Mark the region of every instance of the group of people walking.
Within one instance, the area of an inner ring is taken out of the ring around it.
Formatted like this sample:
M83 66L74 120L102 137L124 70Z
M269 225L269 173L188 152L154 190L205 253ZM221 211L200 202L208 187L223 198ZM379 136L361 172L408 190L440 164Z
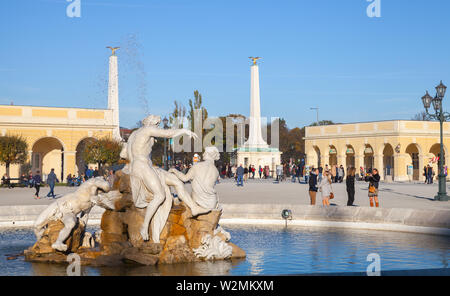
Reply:
M424 171L423 175L425 178L425 184L433 184L433 178L434 180L435 173L432 167L428 164L428 165L424 167Z
M244 168L241 163L238 167L237 165L226 164L218 168L219 169L220 177L224 179L230 178L234 178L236 181L238 177L238 168L242 166L243 172L243 180L245 181L249 179L255 179L255 176L256 177L267 179L269 176L270 171L269 170L269 166L262 167L261 165L257 168L256 169L254 165L245 166Z
M332 186L334 176L331 174L330 170L325 169L322 174L318 168L312 168L309 178L309 188L310 204L315 206L316 202L317 192L321 193L323 206L330 206L330 199L334 199L334 194ZM369 202L371 207L375 206L379 208L378 192L380 177L378 170L374 168L365 175L364 181L369 183L368 192ZM355 198L355 183L356 169L353 167L349 167L347 173L346 184L347 198L347 206L353 206Z

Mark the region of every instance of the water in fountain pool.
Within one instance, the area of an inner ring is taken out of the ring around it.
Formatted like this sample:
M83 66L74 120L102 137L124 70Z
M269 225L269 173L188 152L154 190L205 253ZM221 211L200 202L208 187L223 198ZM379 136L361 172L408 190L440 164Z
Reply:
M264 226L230 225L223 227L231 233L232 241L246 251L247 259L237 261L223 261L151 266L124 265L120 267L97 268L82 266L82 275L273 275L323 273L364 272L371 262L366 261L369 253L376 253L381 256L381 270L401 270L447 268L450 257L449 247L450 237L394 232L320 228ZM66 275L66 264L26 263L22 256L14 260L7 260L7 255L19 253L33 244L35 239L32 229L0 229L0 275Z

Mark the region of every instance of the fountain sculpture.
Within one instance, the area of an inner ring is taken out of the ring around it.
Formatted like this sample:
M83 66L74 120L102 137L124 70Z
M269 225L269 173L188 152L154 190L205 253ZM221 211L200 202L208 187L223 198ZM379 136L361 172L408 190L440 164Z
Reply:
M206 147L202 161L196 164L185 175L174 168L166 171L153 165L149 156L156 137L172 138L185 133L192 138L197 136L187 129L159 129L160 116L150 115L143 120L143 127L133 132L120 154L128 162L123 169L116 172L114 185L110 188L109 184L100 177L88 180L76 191L66 195L51 204L38 218L35 223L36 243L24 252L26 260L42 262L65 262L69 254L75 253L80 256L82 264L96 266L118 265L125 262L148 265L242 258L246 256L242 249L230 242L230 234L218 225L222 212L214 186L219 174L213 162L219 158L219 150L215 147ZM99 232L92 234L85 230L90 210L96 205L104 208ZM183 187L186 181L192 181L192 195ZM178 197L174 198L171 192L171 188L176 192Z

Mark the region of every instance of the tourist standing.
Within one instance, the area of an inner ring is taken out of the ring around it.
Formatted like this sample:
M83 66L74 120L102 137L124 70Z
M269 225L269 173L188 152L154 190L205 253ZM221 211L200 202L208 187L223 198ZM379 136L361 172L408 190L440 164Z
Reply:
M57 178L55 173L54 172L54 168L52 168L50 173L48 174L47 179L47 184L49 185L50 189L49 193L47 194L47 198L51 198L49 197L55 198L54 190L55 184L56 182L60 182L59 181Z
M427 174L428 178L428 184L433 184L433 178L434 176L433 167L430 166L429 165Z
M318 171L317 167L315 170L314 167L311 171L309 178L309 189L310 203L311 205L315 205L316 200L316 196L318 189Z
M351 166L348 170L347 174L346 183L346 188L348 196L347 206L353 206L354 199L355 193L355 176L356 168L352 167Z
M36 191L35 194L35 199L40 199L39 194L41 184L42 180L41 175L40 177L40 172L41 171L37 170L35 175L33 177L33 183Z
M305 168L305 175L304 173L305 179L305 184L308 184L308 180L311 172L312 171L312 167L308 166L305 166L306 170ZM319 169L319 173L318 177L317 182L320 183L320 167Z
M329 206L330 204L329 200L332 193L332 187L331 185L332 181L331 177L332 178L331 174L329 171L325 171L323 177L322 181L318 184L320 185L318 186L322 196L322 200L323 206Z
M236 173L237 169L236 165L233 165L231 169L231 177L236 179Z
M425 178L425 184L428 184L428 176L427 172L429 165L425 166L424 165L423 171L423 175Z
M242 164L240 164L240 166L236 169L237 181L237 186L243 186L243 181L244 171L244 167L243 169Z
M345 175L345 171L343 165L340 165L339 170L339 183L342 183Z
M320 183L322 179L323 176L323 172L324 168L320 166L319 169L318 183ZM327 169L327 164L326 167Z
M247 181L248 177L248 174L249 172L247 167L245 167L244 170L244 176L243 177L244 181Z
M373 207L374 205L373 201L375 200L375 203L376 207L379 207L378 192L380 177L378 173L378 170L374 168L370 174L369 172L365 178L365 182L369 182L369 191L368 195L370 200L370 207Z
M262 174L263 170L261 166L262 165L259 165L259 169L258 169L260 180L262 178Z
M277 176L276 181L279 182L280 182L282 177L283 171L283 166L281 165L277 165L276 168L276 174Z

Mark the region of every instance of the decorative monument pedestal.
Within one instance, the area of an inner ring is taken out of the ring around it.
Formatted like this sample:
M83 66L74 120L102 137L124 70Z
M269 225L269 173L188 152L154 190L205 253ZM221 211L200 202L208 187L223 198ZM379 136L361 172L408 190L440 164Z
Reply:
M237 149L237 165L241 164L245 167L248 167L250 165L254 165L256 170L260 165L263 169L265 166L269 166L271 172L275 172L277 164L278 166L281 162L281 156L282 152L275 148L254 148L242 147Z

